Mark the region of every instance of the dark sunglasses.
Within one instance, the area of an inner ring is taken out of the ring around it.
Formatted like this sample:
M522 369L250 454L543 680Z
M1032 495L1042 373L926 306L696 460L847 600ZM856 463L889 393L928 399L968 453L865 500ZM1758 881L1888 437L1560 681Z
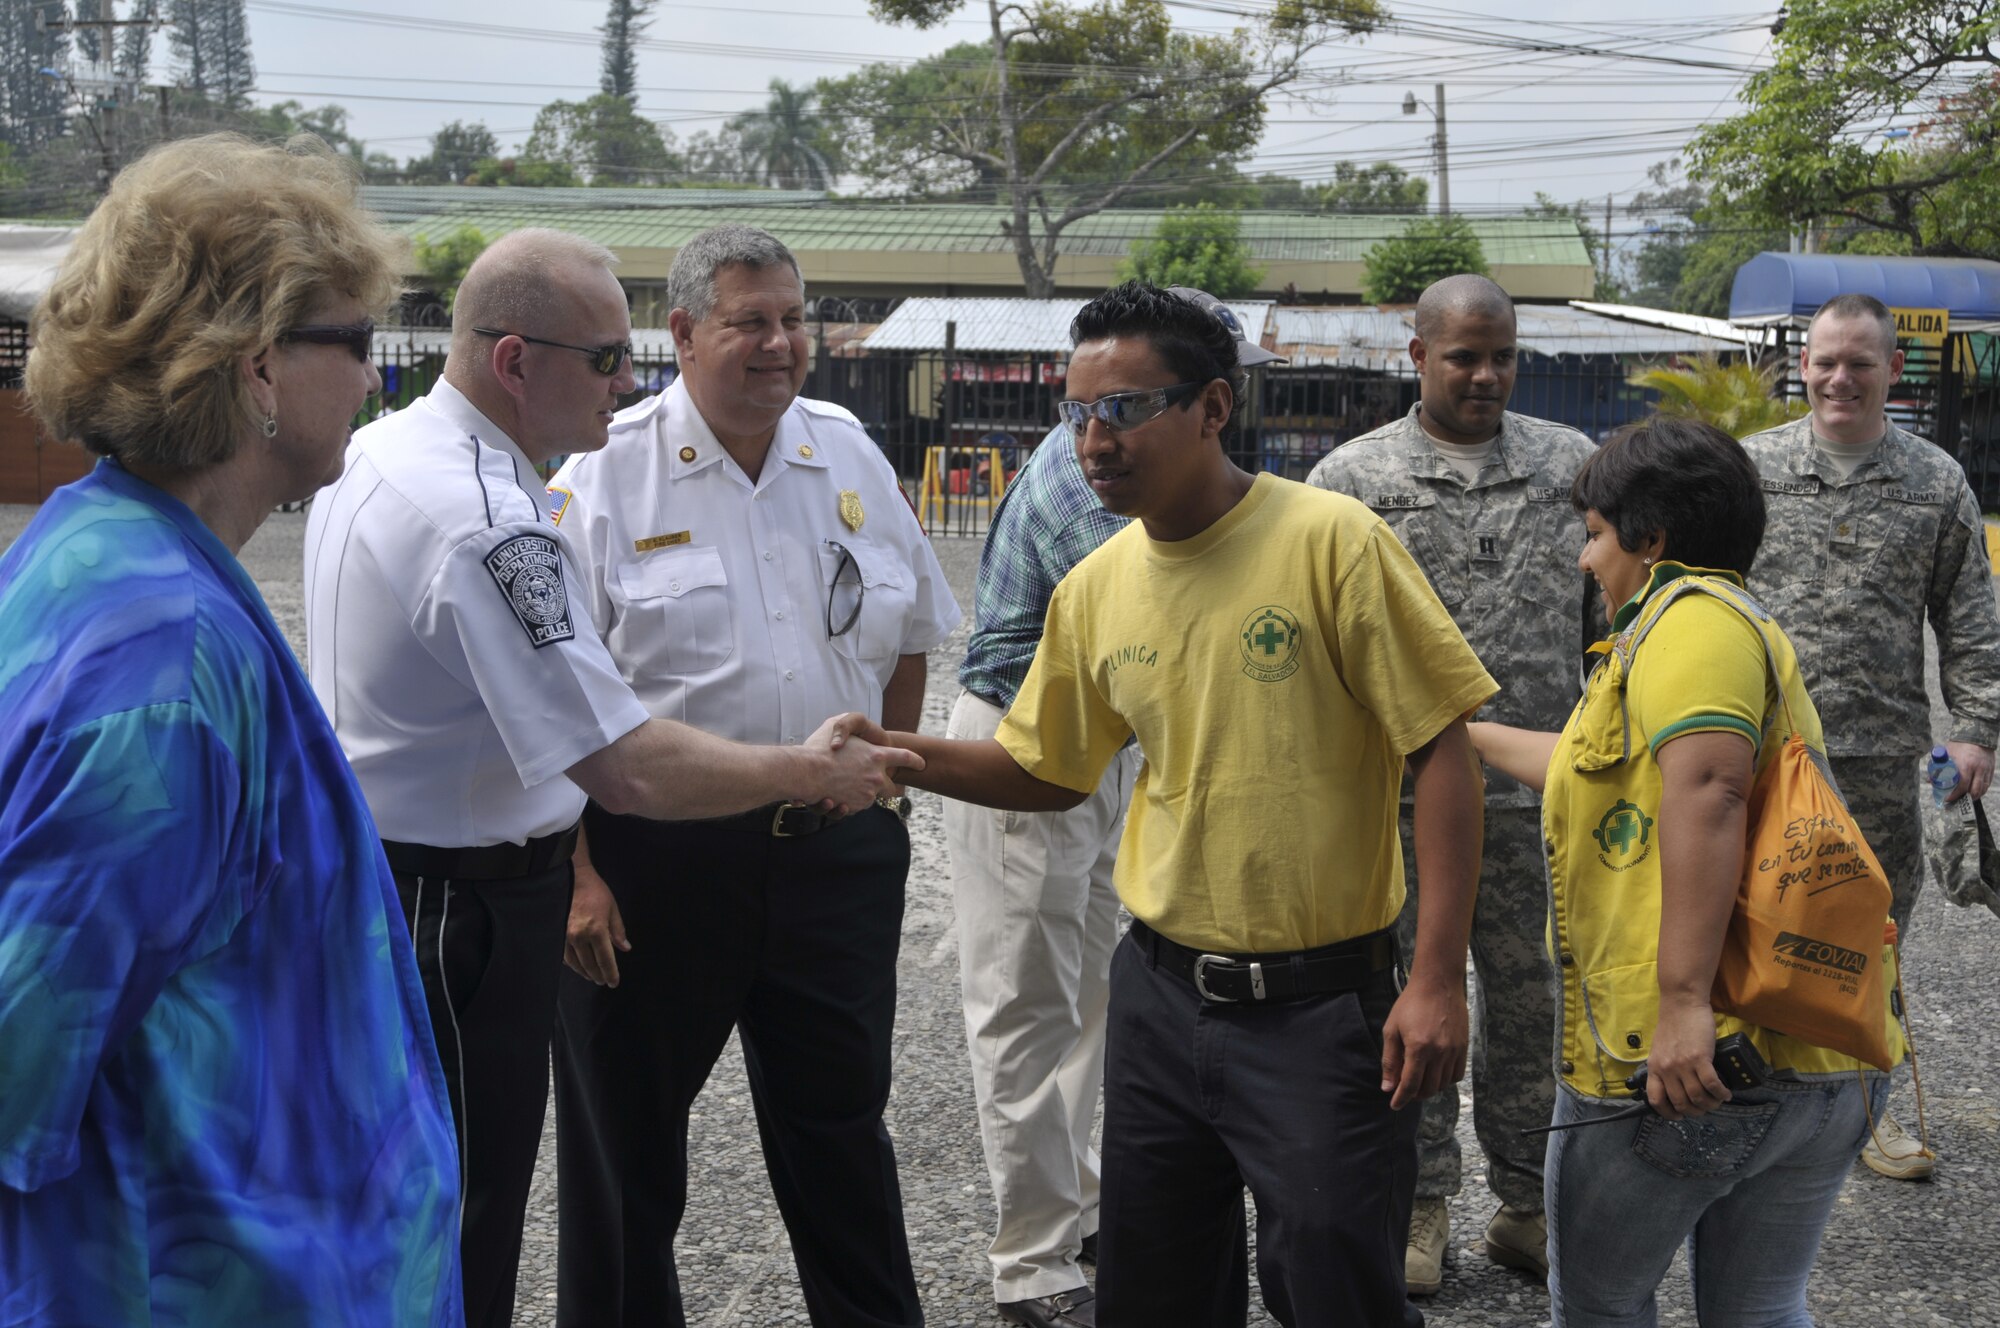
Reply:
M1191 399L1206 386L1206 382L1190 382L1154 389L1112 394L1091 402L1064 400L1056 402L1059 419L1073 431L1081 433L1091 418L1096 418L1115 431L1131 430L1149 422L1169 409Z
M279 340L285 342L306 342L311 344L344 346L351 350L358 361L365 363L370 359L375 325L371 319L356 324L306 325L292 328L280 335Z
M574 345L513 332L475 326L472 330L476 334L498 338L512 336L528 343L569 350L588 356L594 371L606 377L616 375L624 362L632 353L631 342L614 343L594 348Z
M865 592L859 569L850 551L837 541L827 540L825 545L840 554L829 590L825 619L826 630L830 641L852 629L860 614ZM842 603L851 594L851 604Z

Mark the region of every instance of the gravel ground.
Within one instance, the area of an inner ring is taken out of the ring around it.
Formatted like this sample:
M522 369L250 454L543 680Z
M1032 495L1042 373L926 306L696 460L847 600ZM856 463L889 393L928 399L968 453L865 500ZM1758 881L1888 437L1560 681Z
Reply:
M2000 1057L2000 995L1992 978L2000 951L2000 918L1955 908L1933 889L1921 900L1906 957L1932 1137L1942 1159L1935 1182L1917 1185L1883 1180L1857 1165L1829 1229L1809 1297L1822 1328L1873 1328L1877 1325L1990 1326L2000 1322L2000 1209L2000 1089L1989 1069ZM957 984L956 944L938 801L919 794L912 822L914 850L901 958L895 1082L888 1123L896 1139L913 1257L929 1324L995 1325L984 1252L992 1215L974 1117ZM678 1248L689 1319L714 1328L806 1323L785 1235L766 1184L740 1055L731 1044L696 1109L691 1202ZM1452 1203L1452 1249L1441 1294L1422 1303L1433 1328L1511 1328L1549 1323L1546 1298L1539 1283L1486 1261L1479 1235L1495 1204L1484 1190L1468 1109L1460 1118L1469 1189ZM537 1328L553 1322L556 1237L553 1133L546 1136L527 1221L516 1324ZM303 621L299 573L303 515L280 513L265 524L242 555L281 625L302 649ZM924 727L942 732L966 638L964 627L932 655ZM937 551L963 604L968 604L980 545L973 539L944 539ZM1678 1328L1694 1324L1683 1270L1675 1271L1662 1292L1661 1323ZM32 513L25 507L0 507L0 547L11 541ZM1907 1083L1895 1098L1905 1124L1914 1124L1914 1101ZM1271 1324L1253 1299L1252 1324Z

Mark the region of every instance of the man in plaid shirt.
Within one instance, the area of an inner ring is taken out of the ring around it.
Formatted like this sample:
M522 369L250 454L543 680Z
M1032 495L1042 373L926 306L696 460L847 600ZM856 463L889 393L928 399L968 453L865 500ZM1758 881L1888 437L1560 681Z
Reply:
M1117 938L1112 869L1139 757L1130 746L1111 764L1091 798L1066 812L1014 813L946 799L944 813L957 913L965 1016L982 1141L999 1217L990 1255L1001 1314L1019 1323L1093 1323L1080 1262L1094 1255L1099 1161L1089 1137L1103 1072L1108 965ZM948 730L950 738L991 738L1024 679L1040 642L1048 602L1064 574L1128 522L1104 509L1082 474L1067 427L1058 424L1037 447L1009 486L987 537L975 590L975 621Z

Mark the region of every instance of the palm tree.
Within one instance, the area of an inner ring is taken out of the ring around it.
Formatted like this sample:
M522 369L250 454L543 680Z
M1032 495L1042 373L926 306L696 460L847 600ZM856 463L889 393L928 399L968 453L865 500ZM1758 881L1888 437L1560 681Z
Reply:
M1713 425L1739 439L1798 418L1810 409L1805 402L1779 399L1772 394L1781 367L1775 363L1763 367L1744 357L1724 365L1716 354L1703 354L1676 367L1664 364L1635 373L1627 380L1634 386L1656 390L1662 395L1655 408L1660 414L1698 419Z
M840 169L839 151L825 122L816 111L817 92L811 88L793 88L780 78L770 81L771 97L765 108L735 117L729 124L739 134L744 158L756 180L782 188L830 189Z

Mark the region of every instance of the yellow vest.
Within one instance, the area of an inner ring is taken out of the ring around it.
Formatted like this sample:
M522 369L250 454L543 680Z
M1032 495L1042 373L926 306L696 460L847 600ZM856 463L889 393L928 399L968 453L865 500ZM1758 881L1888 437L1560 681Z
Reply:
M1678 598L1704 592L1733 602L1748 617L1727 615L1742 632L1761 635L1767 664L1758 768L1777 753L1786 734L1777 688L1781 686L1806 745L1823 755L1824 741L1816 711L1802 683L1791 644L1768 614L1747 597L1735 575L1662 564L1643 593L1619 614L1619 634L1592 648L1601 656L1551 758L1542 804L1551 904L1548 940L1561 985L1557 1054L1562 1082L1587 1097L1625 1097L1624 1081L1647 1059L1659 1012L1657 959L1661 910L1659 837L1673 829L1657 825L1663 783L1647 733L1636 732L1628 692L1639 648ZM1802 1075L1851 1074L1861 1065L1851 1057L1718 1013L1717 1036L1746 1031L1770 1067ZM1892 1047L1901 1058L1903 1043L1893 1013L1885 1009ZM1737 729L1721 719L1674 732ZM1884 950L1889 974L1894 981L1893 955ZM1686 641L1674 648L1700 648L1701 641Z

